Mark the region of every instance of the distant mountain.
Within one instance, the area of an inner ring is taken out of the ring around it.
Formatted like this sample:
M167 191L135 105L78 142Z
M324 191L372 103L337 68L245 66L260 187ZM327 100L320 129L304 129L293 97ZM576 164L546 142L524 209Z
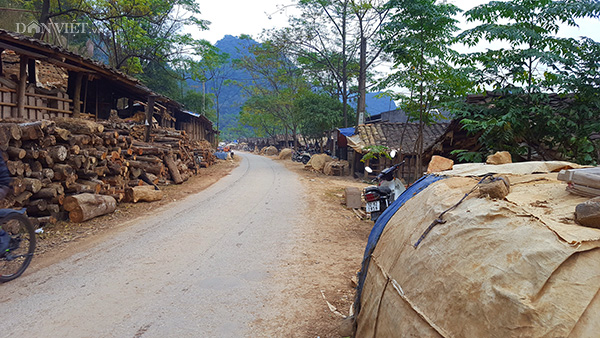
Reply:
M241 88L233 82L245 82L250 81L250 75L244 70L236 69L233 65L233 61L249 55L248 48L259 43L250 39L243 39L230 35L226 35L223 39L219 40L215 45L219 49L230 56L229 63L221 67L221 71L231 82L223 85L219 94L220 110L220 121L219 126L220 130L226 132L227 130L237 126L237 122L238 114L246 99L243 94ZM388 98L376 98L377 93L368 93L366 98L367 102L367 112L371 115L377 114L386 111L393 110L397 107L392 100ZM205 85L206 92L217 95L216 90L218 83L215 81L207 81ZM202 91L202 83L197 81L188 80L188 85L192 88ZM356 102L350 102L350 105L356 109Z
M376 96L381 94L381 92L376 92L372 93L366 93L366 112L370 115L375 115L384 112L396 109L396 105L392 99L388 97L384 97L378 98ZM357 104L356 100L350 100L349 105L355 109L357 108Z

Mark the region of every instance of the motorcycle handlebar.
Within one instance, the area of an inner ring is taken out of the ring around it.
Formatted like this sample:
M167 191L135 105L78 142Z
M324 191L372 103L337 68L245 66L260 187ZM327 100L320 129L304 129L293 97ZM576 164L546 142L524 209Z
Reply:
M379 181L384 176L395 171L401 166L405 164L405 160L401 162L397 164L396 164L391 167L385 169L376 176L372 181L373 182Z

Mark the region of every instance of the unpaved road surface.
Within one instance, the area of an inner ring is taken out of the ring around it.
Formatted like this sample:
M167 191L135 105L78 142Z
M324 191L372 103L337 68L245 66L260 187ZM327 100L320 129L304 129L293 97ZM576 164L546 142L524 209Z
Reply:
M281 292L282 285L276 282L280 260L291 247L293 229L304 220L306 205L302 198L303 188L297 176L281 164L260 156L245 154L241 164L232 173L202 192L153 211L150 203L146 215L117 230L109 239L54 264L25 275L15 281L0 285L1 337L223 337L262 336L260 321L274 317L282 310L266 306L274 296Z

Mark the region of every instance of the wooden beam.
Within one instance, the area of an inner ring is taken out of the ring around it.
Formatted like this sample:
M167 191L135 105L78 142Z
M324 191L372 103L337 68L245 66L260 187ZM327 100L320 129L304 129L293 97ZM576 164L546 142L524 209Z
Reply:
M68 70L79 72L92 74L96 74L96 72L95 71L80 67L63 62L55 59L49 58L46 61L60 67L64 68Z
M0 76L3 76L3 69L2 54L4 50L3 48L0 48Z
M48 57L44 55L26 50L12 45L1 42L0 43L0 48L1 48L14 51L16 54L23 55L37 59L44 60L48 59Z
M13 110L11 116L18 118L23 118L24 114L24 109L26 98L25 94L27 81L27 77L26 72L28 64L28 56L24 55L20 55L19 81L18 85L17 96L17 106L16 117Z
M73 102L74 100L73 107L73 118L77 118L81 117L79 116L81 111L81 103L80 99L81 95L81 89L83 73L77 72L76 75Z
M150 136L150 131L152 124L152 116L154 111L155 97L156 96L152 95L148 97L148 103L146 109L146 123L145 138L145 142L149 142Z

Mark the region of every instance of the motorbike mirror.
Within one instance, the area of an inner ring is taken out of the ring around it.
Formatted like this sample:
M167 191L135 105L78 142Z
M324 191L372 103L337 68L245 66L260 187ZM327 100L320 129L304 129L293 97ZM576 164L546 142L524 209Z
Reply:
M373 170L368 166L366 166L365 169L365 171L369 173L373 173Z
M395 149L391 151L390 154L391 158L395 158L395 157L397 153Z

